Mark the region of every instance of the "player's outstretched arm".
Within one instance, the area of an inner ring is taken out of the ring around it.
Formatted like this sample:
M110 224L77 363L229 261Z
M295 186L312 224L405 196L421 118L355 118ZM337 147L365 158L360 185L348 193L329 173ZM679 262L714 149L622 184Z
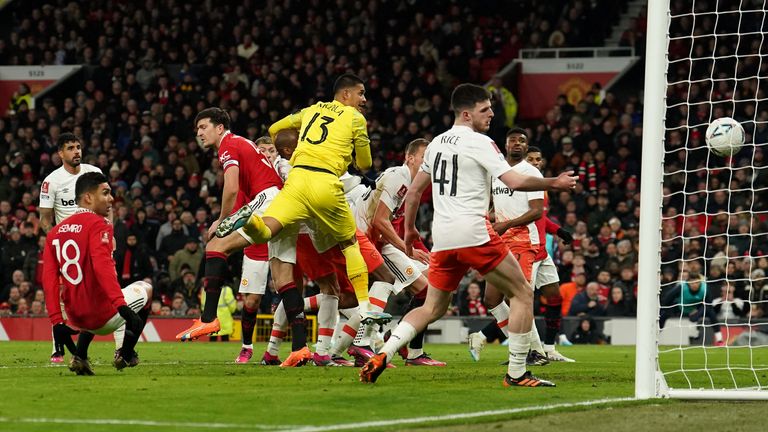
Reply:
M574 176L572 171L567 171L554 178L542 178L520 174L512 170L508 170L502 174L499 178L505 185L514 190L527 191L538 191L554 189L555 190L569 190L575 187L578 176Z
M392 212L383 201L379 201L372 221L374 227L381 235L384 241L405 252L405 243L398 235L391 221Z
M415 226L416 216L419 206L421 197L424 191L431 182L431 177L427 172L420 170L416 175L411 184L405 198L404 231L404 237L406 252L409 256L413 256L413 244L420 236L418 231Z
M366 121L362 114L356 114L352 121L352 134L355 153L355 165L361 173L369 169L372 165L372 158L370 150L370 140L367 134L367 126Z
M268 132L274 142L277 133L284 129L299 129L301 126L302 114L304 110L302 110L296 113L290 114L274 123L269 127Z

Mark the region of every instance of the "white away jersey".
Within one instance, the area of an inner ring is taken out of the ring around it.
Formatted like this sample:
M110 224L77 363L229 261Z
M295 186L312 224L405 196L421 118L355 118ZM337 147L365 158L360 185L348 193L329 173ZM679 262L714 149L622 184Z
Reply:
M497 178L511 169L496 145L488 136L475 132L467 126L455 126L446 132L434 138L427 148L421 170L431 175L433 204L435 209L432 231L433 235L433 252L482 245L490 240L486 226L486 217L490 202L491 178Z
M90 172L101 172L100 169L92 165L82 163L78 174L71 174L62 166L55 170L45 178L41 186L40 199L40 208L53 208L55 215L54 225L60 222L67 217L75 213L77 206L75 199L75 188L77 179L83 174Z
M355 219L358 227L362 232L367 232L373 220L379 201L385 204L392 213L393 218L396 216L404 201L405 196L412 181L409 168L404 165L389 168L382 173L377 180L376 185L376 189L365 195L361 201L357 203L355 210Z
M491 191L493 199L496 221L501 222L517 218L530 210L529 201L539 199L544 200L544 191L527 192L512 190L508 187L498 178L494 178ZM528 243L532 245L536 245L540 244L539 234L534 221L524 226L512 227L503 234L503 238L510 241ZM520 174L542 178L543 177L539 170L526 161L522 160L511 168Z

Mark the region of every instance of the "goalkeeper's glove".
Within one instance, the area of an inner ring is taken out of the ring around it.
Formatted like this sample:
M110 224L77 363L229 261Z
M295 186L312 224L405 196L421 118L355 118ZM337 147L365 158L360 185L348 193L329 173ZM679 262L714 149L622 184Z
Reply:
M573 241L573 235L568 231L560 227L557 231L557 236L561 238L565 244L571 244Z
M361 184L373 190L376 189L376 180L368 177L362 174L361 179Z
M53 326L54 347L56 352L64 354L65 346L72 355L76 355L76 345L72 339L72 335L78 334L79 331L71 328L62 322Z

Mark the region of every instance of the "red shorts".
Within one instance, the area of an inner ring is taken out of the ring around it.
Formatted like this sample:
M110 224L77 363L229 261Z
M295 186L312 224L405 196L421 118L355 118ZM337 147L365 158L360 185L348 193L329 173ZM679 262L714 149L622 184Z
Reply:
M316 280L334 273L334 262L340 260L343 267L344 263L343 256L339 257L341 254L338 248L334 247L322 254L318 253L314 246L310 237L308 234L299 234L297 238L297 264L310 280Z
M520 265L526 280L530 283L531 281L533 264L538 253L538 245L524 244L517 244L506 242L507 246L514 257Z
M458 249L432 252L430 256L430 262L428 276L429 284L435 288L448 292L454 291L461 280L470 268L477 270L481 275L485 275L497 267L509 254L509 250L506 245L492 228L490 223L486 222L490 240L485 244Z
M357 229L356 232L356 236L360 249L362 255L368 268L368 272L372 272L382 265L384 264L384 259L371 241L361 230Z

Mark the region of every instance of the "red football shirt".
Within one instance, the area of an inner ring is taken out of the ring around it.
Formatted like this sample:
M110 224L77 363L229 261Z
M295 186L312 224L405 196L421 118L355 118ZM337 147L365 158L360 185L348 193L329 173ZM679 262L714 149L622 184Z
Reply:
M47 311L52 324L63 322L60 299L63 303L70 324L83 329L92 330L100 328L117 313L117 308L126 304L124 297L117 278L115 263L112 256L113 244L113 228L105 218L87 210L79 209L76 213L65 219L51 230L47 238L44 251L43 282Z
M237 210L254 199L261 191L274 186L282 189L283 182L266 155L259 151L253 142L243 137L227 132L222 139L219 148L218 157L224 171L236 166L239 170L239 191L232 212ZM268 259L268 249L267 244L247 246L243 252L249 258L262 261Z
M546 237L545 233L555 234L560 227L559 225L554 222L547 216L549 200L548 195L545 191L544 198L544 203L542 217L535 221L536 226L541 243L541 246L534 260L536 262L544 260L548 255L546 247Z

